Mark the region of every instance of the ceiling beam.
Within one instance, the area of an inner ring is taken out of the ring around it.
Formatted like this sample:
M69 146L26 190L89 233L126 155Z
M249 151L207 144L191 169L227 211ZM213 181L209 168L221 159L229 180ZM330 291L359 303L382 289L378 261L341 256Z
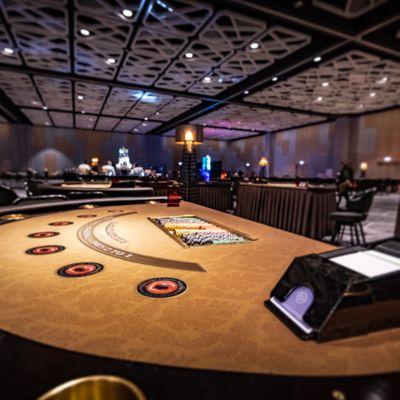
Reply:
M0 91L0 112L8 121L12 123L31 124L28 118L20 111L19 107L16 107L12 101L7 97L1 89Z

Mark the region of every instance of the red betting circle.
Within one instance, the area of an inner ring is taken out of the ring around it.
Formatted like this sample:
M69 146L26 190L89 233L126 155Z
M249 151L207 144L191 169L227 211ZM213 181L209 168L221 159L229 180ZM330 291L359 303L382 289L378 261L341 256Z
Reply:
M64 272L70 275L84 275L93 272L95 269L96 271L96 266L91 264L81 264L71 267L67 268Z
M59 235L59 232L49 231L44 231L42 232L35 232L31 234L28 235L28 237L33 238L44 238L53 237Z
M61 251L65 249L65 247L64 246L54 245L47 245L45 246L40 246L36 247L26 250L26 253L32 255L46 255L56 253Z
M64 226L73 224L73 222L69 221L58 221L50 223L49 224L49 225L54 226Z
M58 275L69 278L83 277L95 274L103 270L103 265L98 263L92 262L81 262L67 265L59 269L57 272Z
M137 286L137 291L142 295L147 297L160 298L164 298L173 297L183 293L188 288L185 282L179 279L170 277L158 277L156 278L152 278L142 282Z
M148 284L147 284L145 288L149 293L156 294L169 294L173 293L178 289L178 285L176 282L169 280L161 280L159 281L152 282Z

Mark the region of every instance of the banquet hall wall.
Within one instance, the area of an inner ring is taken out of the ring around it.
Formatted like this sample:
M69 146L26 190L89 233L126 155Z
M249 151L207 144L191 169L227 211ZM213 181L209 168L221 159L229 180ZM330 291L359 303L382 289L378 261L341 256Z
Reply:
M304 159L305 165L296 171L302 176L334 176L339 169L341 160L351 159L358 175L358 165L365 160L369 166L367 176L371 178L400 178L400 165L395 163L388 165L381 162L385 156L390 156L395 161L400 161L400 108L394 110L351 118L341 117L330 123L326 123L228 142L215 140L205 140L203 144L197 148L199 158L204 155L209 154L213 160L221 160L224 169L233 170L240 169L246 173L259 170L258 161L263 155L270 160L269 173L276 176L295 175L297 162ZM119 148L125 145L129 149L131 160L147 166L166 165L171 171L177 168L181 155L182 147L175 144L173 137L166 137L73 129L9 124L0 124L0 171L19 171L29 167L39 171L46 167L51 172L78 165L82 160L97 156L103 161L110 159L116 162ZM245 167L248 162L251 167Z
M0 124L0 171L20 171L30 167L40 172L45 168L52 172L75 166L85 160L89 161L93 157L99 157L101 162L108 160L117 161L119 148L123 146L128 148L131 161L147 166L167 165L170 170L176 169L181 156L182 146L176 145L173 137L164 137L149 135L142 135L73 129L9 124ZM218 159L226 153L227 142L217 141L205 141L204 145L199 150L199 155L210 154L213 159Z
M334 176L340 168L340 162L344 160L351 160L357 176L360 174L359 168L360 162L368 162L367 178L400 178L400 107L393 110L350 118L345 117L339 118L332 122L279 132L231 142L229 152L228 167L244 169L246 161L250 163L256 171L259 158L265 155L270 161L270 174L278 176L294 176L296 171L296 164L302 159L305 163L304 167L297 167L299 175L308 176ZM382 162L385 156L390 156L394 162L389 165Z

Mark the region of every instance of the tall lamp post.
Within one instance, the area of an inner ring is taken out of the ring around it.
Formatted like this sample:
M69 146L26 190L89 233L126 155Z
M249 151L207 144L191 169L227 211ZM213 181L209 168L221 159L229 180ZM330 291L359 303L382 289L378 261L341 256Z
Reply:
M261 157L259 161L260 170L259 173L260 177L263 178L268 177L267 171L267 167L269 164L269 162L267 158L265 157Z
M196 145L203 143L203 126L186 124L177 126L175 134L175 142L178 144L183 144L183 149L181 162L182 162L180 178L180 194L184 200L191 201L196 201L198 198L198 173L196 165Z
M368 165L367 162L361 162L360 164L361 178L366 178L366 174L368 169Z

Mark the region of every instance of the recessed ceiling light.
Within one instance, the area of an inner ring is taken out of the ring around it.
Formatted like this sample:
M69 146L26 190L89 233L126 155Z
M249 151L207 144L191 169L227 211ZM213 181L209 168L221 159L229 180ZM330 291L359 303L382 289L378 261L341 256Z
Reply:
M6 48L3 49L2 53L6 55L13 55L14 53L14 49L6 47Z
M322 82L322 86L324 87L328 87L330 85L329 82Z
M245 165L246 167L250 167L250 163L248 161Z
M218 80L219 83L223 83L223 79L221 76Z
M49 126L50 124L50 122L46 122L45 125Z
M88 118L90 119L88 120L92 122L94 119L92 118Z
M34 100L32 100L31 103L33 105L40 105L40 103L38 101Z
M245 95L249 94L249 90L245 90L244 93Z
M212 80L210 76L207 76L205 77L201 80L205 83L210 83Z
M158 111L157 110L156 115L159 115L161 113Z
M77 98L79 100L83 100L84 98L84 96L82 95L78 95Z
M358 107L360 109L361 109L365 106L363 104L359 104Z
M378 84L384 84L388 81L388 77L386 76L383 77L375 82Z
M392 161L392 157L390 156L385 156L383 159L383 161L388 163Z
M83 114L85 114L85 111L83 110L80 112Z
M105 62L110 65L114 64L116 63L116 59L114 58L107 58Z
M136 128L134 128L134 131L137 132L139 130Z
M323 100L323 97L319 96L319 98L318 96L316 100L319 102Z
M84 28L80 29L80 31L79 31L82 36L90 36L91 32L87 29Z
M124 9L122 12L123 16L128 17L126 18L131 18L133 15L133 11L128 9Z
M248 46L253 50L255 50L259 48L260 46L258 42L253 42Z
M318 56L314 58L313 61L316 62L320 62L322 60L321 56Z
M48 110L48 107L46 106L41 107L44 109L42 110Z
M144 120L147 121L148 119L148 117L145 117Z
M278 81L278 77L273 77L272 80L274 82Z
M186 54L185 52L185 57L188 59L192 59L194 58L194 54L191 52L187 52Z
M374 92L370 92L369 95L369 97L375 97L376 95L376 93Z
M147 123L143 122L142 124L143 126L147 126Z

